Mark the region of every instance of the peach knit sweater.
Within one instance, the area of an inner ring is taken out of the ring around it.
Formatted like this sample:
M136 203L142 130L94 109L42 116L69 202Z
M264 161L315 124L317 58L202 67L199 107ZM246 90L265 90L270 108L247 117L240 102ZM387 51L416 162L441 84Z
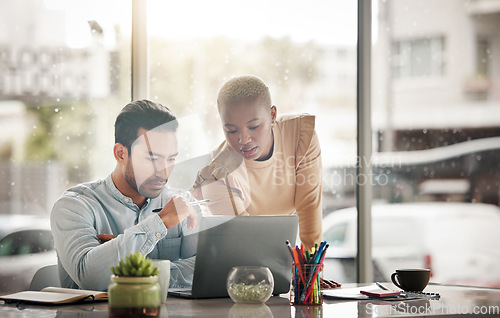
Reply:
M208 207L212 214L253 215L292 214L296 211L299 218L299 235L301 241L308 250L322 240L321 181L321 151L315 131L315 117L307 114L297 115L280 116L273 127L274 143L273 154L268 160L262 161L246 160L237 152L232 149L227 142L223 142L213 153L211 163L199 172L193 188L195 195L199 198L212 199Z

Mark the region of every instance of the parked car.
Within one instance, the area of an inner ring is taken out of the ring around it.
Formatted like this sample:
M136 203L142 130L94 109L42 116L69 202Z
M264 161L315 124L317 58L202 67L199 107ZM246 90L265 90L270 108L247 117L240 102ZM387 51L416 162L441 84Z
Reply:
M500 287L500 251L498 247L500 243L500 208L494 205L484 204L440 202L416 203L382 204L372 206L372 252L375 280L389 282L391 273L398 268L430 268L432 282ZM325 261L324 277L343 282L355 282L356 231L357 214L355 206L335 211L326 216L323 221L323 237L330 244Z
M28 289L32 278L37 270L46 265L57 263L57 259L52 235L48 218L30 215L0 215L0 295L24 290Z

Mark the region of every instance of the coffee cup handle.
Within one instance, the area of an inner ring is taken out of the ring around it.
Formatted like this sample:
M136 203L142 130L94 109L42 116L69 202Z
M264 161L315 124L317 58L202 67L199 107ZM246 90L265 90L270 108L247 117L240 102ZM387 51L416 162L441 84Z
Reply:
M393 283L395 285L401 289L403 289L399 283L398 280L398 273L396 272L391 274L391 280Z

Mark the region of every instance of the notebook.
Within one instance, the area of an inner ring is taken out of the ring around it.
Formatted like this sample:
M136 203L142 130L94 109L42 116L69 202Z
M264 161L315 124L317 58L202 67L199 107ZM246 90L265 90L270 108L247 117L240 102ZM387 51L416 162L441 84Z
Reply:
M103 300L108 300L108 296L107 292L87 290L75 289L56 287L47 287L39 291L23 291L8 295L0 296L0 300L3 300L7 303L15 303L20 302L35 303L56 305L57 304L64 304Z
M271 271L274 278L274 295L289 292L291 281L292 259L285 241L296 242L298 227L298 217L294 215L266 215L264 216L215 216L203 217L200 221L200 229L197 246L197 250L192 289L169 289L168 295L190 298L210 298L229 297L226 288L227 275L233 266L267 266Z

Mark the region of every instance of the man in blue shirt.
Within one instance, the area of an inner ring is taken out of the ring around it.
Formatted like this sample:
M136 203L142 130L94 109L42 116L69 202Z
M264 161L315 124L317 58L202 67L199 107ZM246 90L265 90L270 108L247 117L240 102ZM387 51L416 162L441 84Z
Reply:
M58 267L61 287L97 290L106 290L110 281L110 267L118 264L119 260L130 254L138 251L153 259L171 259L171 276L170 287L189 287L192 281L197 239L194 227L201 210L188 205L193 199L188 193L165 186L173 168L178 151L176 132L178 123L175 116L165 106L146 100L132 102L123 108L115 122L115 143L113 151L117 163L113 172L103 179L78 185L65 191L55 204L51 214L51 225L58 257Z

